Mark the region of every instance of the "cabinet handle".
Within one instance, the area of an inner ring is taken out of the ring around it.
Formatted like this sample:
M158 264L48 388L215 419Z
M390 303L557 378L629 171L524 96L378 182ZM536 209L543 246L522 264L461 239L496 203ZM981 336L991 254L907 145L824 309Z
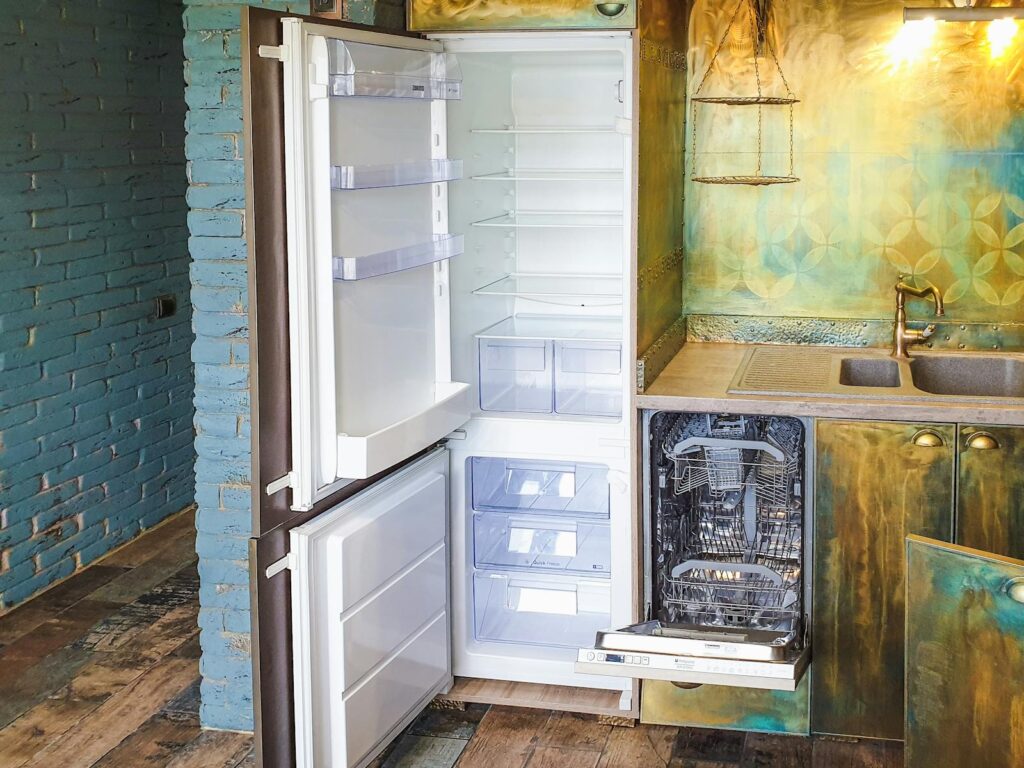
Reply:
M1000 444L993 435L987 432L977 432L968 437L967 442L967 448L975 450L994 450L999 448Z
M1024 577L1011 579L1005 583L1004 590L1009 598L1019 603L1024 604Z
M912 438L912 442L915 446L928 448L941 447L945 445L941 436L933 430L925 429L917 432Z

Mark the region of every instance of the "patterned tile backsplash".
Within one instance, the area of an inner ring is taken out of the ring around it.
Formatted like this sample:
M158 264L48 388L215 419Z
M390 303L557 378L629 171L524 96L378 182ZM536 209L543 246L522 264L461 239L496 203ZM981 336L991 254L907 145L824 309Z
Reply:
M892 316L893 286L901 271L942 289L950 321L1007 323L1024 319L1024 158L1019 149L1024 120L1018 109L1023 80L1014 76L1024 54L1024 46L1016 45L1002 58L994 58L982 25L942 24L930 49L916 61L901 61L891 44L902 26L902 3L885 0L800 0L772 4L769 32L790 85L801 101L795 109L796 184L763 188L689 184L686 213L687 249L684 301L686 313L875 319ZM696 151L686 173L739 173L751 165L756 146L758 109L700 105L696 114ZM703 92L739 96L755 89L748 28L738 24L729 35ZM690 93L740 0L690 2ZM789 165L788 113L767 107L762 112L766 174ZM782 90L771 66L760 66L766 94Z

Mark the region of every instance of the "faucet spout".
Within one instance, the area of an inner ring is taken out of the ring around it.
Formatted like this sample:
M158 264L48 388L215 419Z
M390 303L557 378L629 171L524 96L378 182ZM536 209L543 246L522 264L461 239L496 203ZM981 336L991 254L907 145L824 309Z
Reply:
M908 329L906 325L907 318L906 311L906 296L910 295L921 298L931 297L935 304L935 316L944 316L944 305L941 293L935 286L929 285L924 288L917 288L904 282L905 276L900 274L899 280L895 287L896 295L896 311L894 328L892 357L899 359L909 359L909 346L925 343L933 334L935 330L935 325L929 325L923 330Z

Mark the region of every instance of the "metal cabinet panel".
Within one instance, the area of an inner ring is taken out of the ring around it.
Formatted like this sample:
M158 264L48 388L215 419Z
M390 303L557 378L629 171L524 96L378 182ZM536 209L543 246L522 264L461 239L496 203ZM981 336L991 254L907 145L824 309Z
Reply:
M408 28L414 31L494 30L631 28L635 25L637 0L621 0L617 2L605 2L601 0L468 0L410 0L408 7Z
M1024 765L1024 619L1024 571L1024 562L913 536L907 543L906 768L975 768L1007 768Z
M1024 558L1024 429L1004 427L961 426L958 435L959 456L956 540L961 545L1009 557Z
M819 420L817 428L812 636L814 643L811 689L811 729L815 732L892 739L902 739L904 655L904 538L911 533L948 541L952 538L955 426ZM919 439L921 431L938 437L940 441Z
M643 683L642 690L641 719L644 723L777 733L808 734L809 675L805 675L796 691L790 692L705 685L691 689L680 688L668 682L650 680Z

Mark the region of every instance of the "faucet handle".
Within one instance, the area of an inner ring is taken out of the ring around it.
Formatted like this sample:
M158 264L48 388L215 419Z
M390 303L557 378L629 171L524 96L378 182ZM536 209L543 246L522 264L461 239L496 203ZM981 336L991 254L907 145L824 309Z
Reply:
M936 329L936 324L929 324L922 330L922 338L927 339L931 337L935 333Z

